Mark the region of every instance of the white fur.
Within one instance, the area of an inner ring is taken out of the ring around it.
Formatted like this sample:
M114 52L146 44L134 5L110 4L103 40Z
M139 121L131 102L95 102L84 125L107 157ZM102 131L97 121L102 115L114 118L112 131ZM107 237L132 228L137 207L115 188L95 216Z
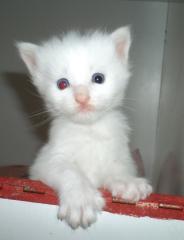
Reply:
M98 31L94 32L90 32L83 35L75 32L71 32L62 37L55 37L45 42L39 46L27 43L19 43L18 47L22 58L26 64L31 74L34 83L37 87L44 99L47 107L53 118L48 142L40 151L30 171L31 178L41 180L55 189L58 193L60 201L60 205L58 213L58 218L66 220L71 227L75 228L79 226L86 227L95 221L98 213L104 206L104 201L100 193L96 188L103 187L111 191L114 196L119 196L130 201L137 201L145 197L151 193L152 189L145 179L136 177L136 169L131 157L128 145L128 135L129 129L126 118L120 110L122 103L129 76L128 57L128 53L131 41L129 29L126 27L122 27L111 34ZM93 110L87 111L80 111L74 97L77 86L84 86L90 97L90 103L93 107ZM97 72L105 74L105 81L102 85L91 82L91 76ZM57 80L64 77L68 79L71 86L63 90L58 89L56 84Z

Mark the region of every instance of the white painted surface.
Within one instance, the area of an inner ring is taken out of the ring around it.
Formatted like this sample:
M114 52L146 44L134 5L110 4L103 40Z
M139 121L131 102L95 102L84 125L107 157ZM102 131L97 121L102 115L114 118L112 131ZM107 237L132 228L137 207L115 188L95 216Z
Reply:
M0 199L0 240L18 240L22 239L31 240L39 239L50 240L58 240L62 239L67 240L80 240L84 239L88 240L101 239L110 240L114 239L119 240L149 240L161 239L166 240L184 240L184 221L172 220L163 220L153 219L146 217L142 218L138 218L104 212L98 217L98 222L86 230L81 229L73 230L64 223L56 219L57 206L42 204L18 201L2 199Z

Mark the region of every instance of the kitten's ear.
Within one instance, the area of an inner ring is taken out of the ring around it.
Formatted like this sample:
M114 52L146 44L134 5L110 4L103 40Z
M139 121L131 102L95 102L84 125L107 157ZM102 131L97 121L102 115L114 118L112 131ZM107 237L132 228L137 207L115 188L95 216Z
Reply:
M124 27L118 28L118 29L111 33L111 37L113 40L115 44L116 51L119 57L125 60L126 61L128 60L129 50L131 43L131 38L130 27L126 26Z
M30 73L33 74L35 71L37 67L37 53L39 46L36 45L31 43L23 42L18 42L17 41L16 46L22 59L26 65Z

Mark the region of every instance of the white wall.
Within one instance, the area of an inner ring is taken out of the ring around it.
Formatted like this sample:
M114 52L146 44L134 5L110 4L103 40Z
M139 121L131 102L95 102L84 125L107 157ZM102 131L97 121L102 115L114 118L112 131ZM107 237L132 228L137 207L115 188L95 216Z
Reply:
M122 25L131 24L134 38L131 54L133 74L127 93L127 99L126 104L127 108L133 108L133 110L127 110L132 128L131 145L132 149L139 148L143 158L146 169L147 176L151 178L155 156L155 143L161 73L167 12L167 2L128 1L112 0L91 1L85 0L73 1L69 0L65 1L61 0L50 1L38 0L26 1L20 0L14 1L6 0L1 3L0 12L0 27L1 31L0 44L0 132L0 165L17 164L31 164L37 149L45 139L46 131L44 127L38 128L34 128L35 121L29 116L34 112L40 111L40 100L36 97L32 96L29 92L35 89L30 89L30 85L24 74L26 71L24 66L20 60L13 45L15 40L33 41L33 42L41 40L55 33L73 28L82 29L104 27L110 30L114 29Z
M165 47L165 53L163 67L163 73L161 90L160 95L160 102L158 124L156 142L156 154L154 172L154 177L155 181L159 181L159 175L160 177L160 182L158 182L158 189L160 192L175 193L181 193L182 180L182 157L183 145L182 141L183 137L184 119L184 109L183 105L184 99L184 51L183 47L184 39L184 30L183 26L184 20L184 4L176 3L169 3L167 31Z

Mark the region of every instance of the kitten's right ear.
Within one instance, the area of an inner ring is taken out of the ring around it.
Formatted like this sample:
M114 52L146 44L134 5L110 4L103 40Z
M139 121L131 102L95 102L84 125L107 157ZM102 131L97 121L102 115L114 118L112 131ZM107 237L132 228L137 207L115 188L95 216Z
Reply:
M26 65L30 73L33 74L35 71L37 67L37 53L39 46L36 45L31 43L23 42L18 42L17 41L16 46L22 59Z
M113 40L115 44L116 51L118 55L120 58L125 60L126 62L128 59L129 51L131 43L131 38L130 27L128 26L124 26L126 27L121 27L116 30L115 31L111 33L111 37Z

